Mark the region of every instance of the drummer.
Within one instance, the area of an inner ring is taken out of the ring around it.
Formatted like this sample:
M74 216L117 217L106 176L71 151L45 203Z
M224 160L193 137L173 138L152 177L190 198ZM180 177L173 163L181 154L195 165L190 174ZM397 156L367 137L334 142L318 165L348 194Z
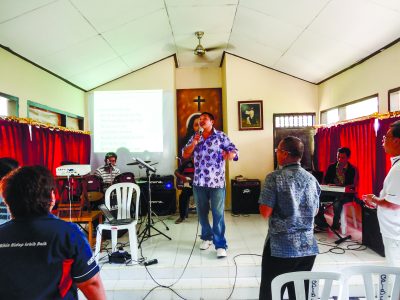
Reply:
M95 174L103 179L104 188L103 191L105 192L109 186L111 186L112 183L116 176L117 176L122 173L121 172L116 166L117 158L117 154L113 152L108 152L105 156L104 163L106 163L102 166L96 169Z

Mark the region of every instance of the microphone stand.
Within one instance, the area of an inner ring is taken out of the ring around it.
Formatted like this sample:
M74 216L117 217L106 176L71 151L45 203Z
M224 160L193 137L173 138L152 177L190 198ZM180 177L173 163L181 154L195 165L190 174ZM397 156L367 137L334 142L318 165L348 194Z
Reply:
M153 236L162 235L167 238L167 239L172 240L172 238L163 233L152 225L152 221L151 217L152 213L151 206L152 203L151 198L151 176L150 171L155 172L155 168L149 165L140 159L136 159L137 162L142 166L146 168L146 175L148 183L147 193L148 201L147 221L147 223L145 219L145 227L141 233L137 236L142 236L138 246L138 248L140 248L142 243L143 242L145 238L149 238ZM156 233L152 234L151 232L151 228L152 229L158 233Z

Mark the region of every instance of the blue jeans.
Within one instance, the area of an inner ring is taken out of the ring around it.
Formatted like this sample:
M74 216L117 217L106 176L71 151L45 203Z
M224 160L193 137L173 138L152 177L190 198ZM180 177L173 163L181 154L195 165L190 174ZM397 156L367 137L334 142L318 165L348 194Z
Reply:
M216 249L222 248L226 249L227 247L226 240L224 236L225 232L224 212L225 200L225 188L211 188L205 187L193 186L193 191L194 197L196 204L196 208L200 224L202 228L201 237L202 240L212 240L214 244ZM213 220L213 225L212 230L209 221L208 216L210 208L210 202Z

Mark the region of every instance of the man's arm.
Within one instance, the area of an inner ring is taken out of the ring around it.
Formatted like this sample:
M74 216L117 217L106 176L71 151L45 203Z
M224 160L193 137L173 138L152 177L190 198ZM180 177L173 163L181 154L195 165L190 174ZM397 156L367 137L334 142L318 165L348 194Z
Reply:
M374 205L384 207L390 209L396 210L400 209L400 205L390 202L385 199L381 199L376 196L373 194L362 195L362 200L364 200L367 204L372 206Z
M104 300L106 299L104 287L101 279L99 273L96 274L96 275L84 282L78 283L76 283L77 286L83 293L88 300L94 299L95 300Z
M266 205L262 204L260 204L259 207L260 213L262 217L266 219L270 217L273 211L273 208L270 207Z

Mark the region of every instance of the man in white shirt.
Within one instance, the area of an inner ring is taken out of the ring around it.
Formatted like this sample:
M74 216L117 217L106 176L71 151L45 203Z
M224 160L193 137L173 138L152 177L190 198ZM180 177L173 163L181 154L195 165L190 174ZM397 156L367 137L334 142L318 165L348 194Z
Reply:
M379 197L373 194L363 195L362 199L369 205L377 207L377 214L384 245L387 264L390 266L400 267L400 183L400 121L396 121L390 125L389 130L383 138L383 145L385 152L391 156L392 166L386 177L381 191Z

